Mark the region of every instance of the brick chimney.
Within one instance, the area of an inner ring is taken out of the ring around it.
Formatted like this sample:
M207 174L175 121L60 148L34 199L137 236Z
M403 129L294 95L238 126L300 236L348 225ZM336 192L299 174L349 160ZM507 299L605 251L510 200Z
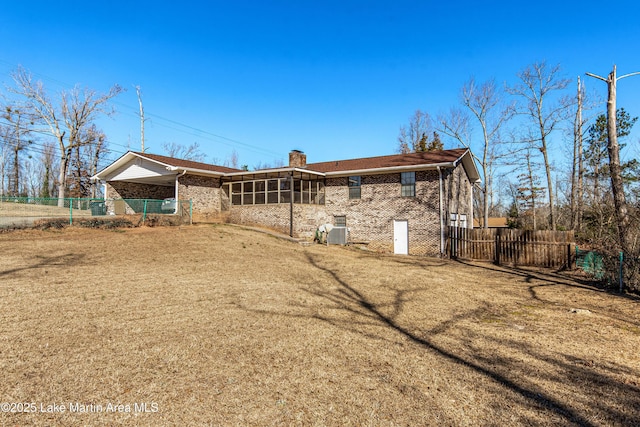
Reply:
M292 150L289 154L289 167L295 167L302 168L306 167L306 153L305 155L302 151L296 150Z

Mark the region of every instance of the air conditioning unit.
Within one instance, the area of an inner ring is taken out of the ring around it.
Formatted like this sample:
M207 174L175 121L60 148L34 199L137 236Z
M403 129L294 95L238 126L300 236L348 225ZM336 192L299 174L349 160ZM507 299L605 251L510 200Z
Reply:
M338 244L343 245L347 244L348 240L348 227L333 227L329 232L327 236L327 244Z

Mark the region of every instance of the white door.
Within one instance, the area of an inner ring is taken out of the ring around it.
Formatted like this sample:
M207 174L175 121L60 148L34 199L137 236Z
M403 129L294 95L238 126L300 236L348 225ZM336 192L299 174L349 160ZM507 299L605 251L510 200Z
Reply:
M399 254L408 255L408 220L394 220L394 253Z

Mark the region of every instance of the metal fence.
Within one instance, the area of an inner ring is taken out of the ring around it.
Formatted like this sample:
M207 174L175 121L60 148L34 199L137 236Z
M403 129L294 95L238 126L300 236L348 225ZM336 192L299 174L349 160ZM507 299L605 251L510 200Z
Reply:
M617 253L613 252L588 250L581 249L576 246L576 266L595 279L600 281L610 288L617 288L621 293L626 288L635 291L640 291L640 258L628 255L622 252Z
M176 215L181 217L184 222L192 223L192 201L168 199L161 200L151 199L103 199L81 198L45 198L23 197L11 197L1 196L0 201L0 227L29 226L42 219L57 218L68 218L70 224L73 224L74 219L93 217L106 217L120 215L141 215L142 222L148 219L149 215Z

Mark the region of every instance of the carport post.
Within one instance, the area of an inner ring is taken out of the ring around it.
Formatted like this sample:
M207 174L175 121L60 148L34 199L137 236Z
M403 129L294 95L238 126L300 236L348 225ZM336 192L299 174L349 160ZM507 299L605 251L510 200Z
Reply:
M292 170L290 177L290 233L290 237L293 237L293 232L294 228L293 224L294 218L294 211L293 207L294 197L294 181L293 172Z

